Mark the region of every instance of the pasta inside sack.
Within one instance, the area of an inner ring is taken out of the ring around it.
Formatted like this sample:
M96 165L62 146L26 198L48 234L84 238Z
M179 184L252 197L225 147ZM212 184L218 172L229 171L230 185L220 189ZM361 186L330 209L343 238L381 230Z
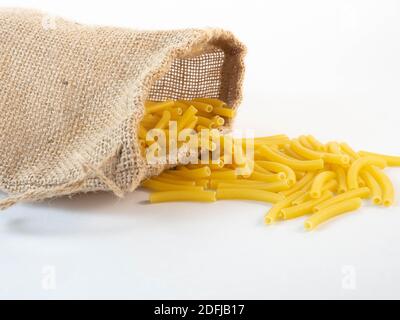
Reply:
M266 224L307 216L304 226L306 230L312 230L321 224L337 216L360 209L363 199L371 200L374 205L393 206L395 199L394 186L383 170L389 166L400 166L400 157L383 155L364 151L356 152L346 143L331 142L324 144L311 135L291 139L285 135L280 135L250 139L237 139L222 130L224 123L235 116L235 112L223 102L217 99L198 98L190 101L171 101L163 102L147 101L146 106L146 115L142 122L143 133L139 135L144 154L158 143L153 140L148 141L145 134L155 128L162 130L171 139L169 132L172 116L177 122L177 136L189 129L189 137L198 137L201 143L195 146L199 154L187 165L179 165L143 182L142 186L151 190L150 203L182 201L211 202L221 200L250 200L273 204L270 209L266 210L265 219ZM167 141L166 153L172 152ZM179 141L178 148L182 147L186 142ZM249 146L252 150L251 156L247 155Z

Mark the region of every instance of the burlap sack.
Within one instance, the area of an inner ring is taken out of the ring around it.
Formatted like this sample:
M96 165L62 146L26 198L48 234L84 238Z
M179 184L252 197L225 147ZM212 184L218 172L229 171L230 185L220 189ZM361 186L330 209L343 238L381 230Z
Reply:
M218 30L137 31L118 28L85 26L58 18L53 18L37 11L16 9L1 9L0 17L0 190L9 193L9 197L0 201L0 208L5 208L19 201L32 201L80 192L109 190L120 196L135 189L143 179L161 172L163 166L148 166L140 152L136 129L143 115L144 100L188 99L199 97L220 98L236 109L241 98L244 46L229 32Z

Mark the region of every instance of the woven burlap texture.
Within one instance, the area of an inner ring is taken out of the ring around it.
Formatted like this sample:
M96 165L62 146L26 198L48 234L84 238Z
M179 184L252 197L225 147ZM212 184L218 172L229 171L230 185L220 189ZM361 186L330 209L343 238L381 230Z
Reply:
M159 31L140 31L111 27L87 26L57 18L33 10L13 9L0 9L0 190L7 193L9 197L0 201L0 208L5 208L19 201L34 201L62 195L93 191L112 191L119 196L138 187L143 179L160 173L165 167L147 165L140 152L136 129L143 116L145 100L188 99L199 97L220 98L236 109L241 99L241 89L244 70L243 59L246 49L231 33L220 29Z

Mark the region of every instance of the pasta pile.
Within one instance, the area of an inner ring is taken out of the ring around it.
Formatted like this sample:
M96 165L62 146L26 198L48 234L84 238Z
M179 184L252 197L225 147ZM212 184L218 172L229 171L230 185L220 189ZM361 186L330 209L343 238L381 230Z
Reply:
M167 129L169 120L174 118L177 122L178 131L188 128L193 129L195 135L208 129L211 143L217 139L220 143L213 146L221 149L223 156L211 159L206 163L181 165L143 182L142 186L153 191L149 199L151 203L179 201L213 202L217 200L248 200L259 201L274 204L265 216L265 224L272 224L278 221L289 220L304 216L308 217L304 224L305 230L312 230L321 224L337 216L359 209L362 204L362 199L370 199L374 205L389 207L394 204L394 186L382 169L391 166L400 166L400 157L382 155L363 151L357 153L347 143L330 142L324 145L311 135L305 135L295 139L290 139L285 135L255 138L254 141L235 139L226 134L220 134L212 129L222 128L227 119L234 117L234 111L217 99L196 99L192 101L146 102L146 112L139 135L143 146L149 145L145 135L150 128ZM246 151L248 146L254 147L254 157L247 157ZM226 161L227 155L231 157L232 161ZM205 152L211 152L212 148L206 148Z

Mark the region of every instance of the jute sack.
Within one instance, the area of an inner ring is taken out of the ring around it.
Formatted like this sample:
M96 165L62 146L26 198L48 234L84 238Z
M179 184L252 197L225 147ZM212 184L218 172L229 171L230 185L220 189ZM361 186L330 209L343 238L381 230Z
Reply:
M219 29L162 31L138 31L119 28L85 26L58 18L52 18L38 11L15 9L0 9L0 190L9 195L0 202L0 208L4 209L20 201L35 201L57 196L93 191L112 191L118 196L135 189L143 179L158 174L164 169L165 165L148 165L141 153L136 128L144 115L144 100L190 99L198 97L220 98L236 109L241 99L241 89L244 70L243 59L246 48L230 33Z

